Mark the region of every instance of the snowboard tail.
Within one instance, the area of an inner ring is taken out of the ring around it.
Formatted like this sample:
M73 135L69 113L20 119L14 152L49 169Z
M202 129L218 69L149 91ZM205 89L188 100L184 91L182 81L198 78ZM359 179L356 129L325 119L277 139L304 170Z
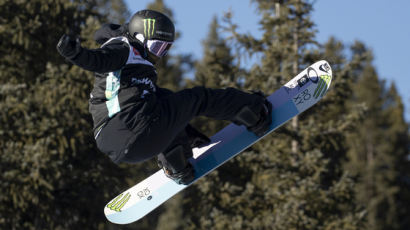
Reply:
M282 87L266 98L273 104L272 117L272 123L268 132L264 136L259 137L248 131L244 126L240 126L233 124L227 126L210 138L211 142L209 144L193 149L194 157L189 160L195 169L195 174L196 178L188 185L179 185L169 178L165 176L164 172L160 170L136 185L125 191L109 202L105 207L104 212L108 220L113 223L122 224L127 224L138 220L143 217L176 194L212 171L285 123L289 120L301 113L315 104L323 97L329 88L332 78L332 71L328 62L323 60L315 63L304 70Z

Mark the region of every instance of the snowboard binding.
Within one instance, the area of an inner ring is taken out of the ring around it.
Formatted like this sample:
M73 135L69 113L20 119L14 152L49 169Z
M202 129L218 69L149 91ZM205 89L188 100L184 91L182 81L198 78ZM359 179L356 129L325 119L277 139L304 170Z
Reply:
M192 166L188 161L186 155L186 151L184 151L184 147L181 145L177 145L177 146L166 152L158 155L158 166L163 169L164 172L167 177L173 180L178 184L189 184L195 177L195 172ZM190 152L192 156L192 149Z
M252 132L259 137L262 137L270 128L272 121L272 104L267 100L262 92L257 91L253 93L261 98L262 100L260 105L249 105L242 108L236 115L232 120L235 124L240 125L244 125L248 130L248 131Z
M174 181L179 184L188 184L195 179L195 171L193 167L187 160L193 156L192 148L198 147L205 144L209 143L210 139L205 135L194 128L188 124L185 129L175 139L171 148L158 155L158 166L163 169L166 176Z

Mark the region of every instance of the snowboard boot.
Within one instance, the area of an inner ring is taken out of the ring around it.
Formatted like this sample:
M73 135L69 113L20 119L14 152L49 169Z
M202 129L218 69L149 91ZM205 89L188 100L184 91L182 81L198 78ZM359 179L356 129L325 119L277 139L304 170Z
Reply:
M158 163L159 167L163 169L167 177L173 179L176 183L181 184L189 184L195 177L194 167L189 163L188 159L193 157L192 148L201 146L202 145L207 144L211 141L206 135L200 132L190 125L188 124L183 131L180 132L175 138L171 145L162 153L158 155Z
M269 129L272 122L272 104L267 100L262 92L258 91L253 93L261 98L261 104L259 105L246 106L241 109L232 120L235 124L240 125L244 125L251 132L252 132L259 137L262 137Z
M186 150L182 145L178 145L164 153L158 154L158 166L164 170L165 175L179 184L188 184L195 178L195 174L194 170L192 166L187 159L188 159L187 155ZM191 157L192 155L192 150L190 149L188 150L191 151Z

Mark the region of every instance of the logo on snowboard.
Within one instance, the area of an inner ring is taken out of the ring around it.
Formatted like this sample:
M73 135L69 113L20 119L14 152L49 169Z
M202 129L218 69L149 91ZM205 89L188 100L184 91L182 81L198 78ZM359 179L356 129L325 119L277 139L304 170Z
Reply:
M146 188L142 190L137 193L138 197L141 199L145 197L148 197L148 201L149 200L153 197L149 198L148 195L152 192L147 188Z
M123 194L121 194L114 199L113 201L108 204L107 203L107 208L109 208L109 209L117 212L121 212L121 210L131 197L130 193L128 193L123 196Z
M329 69L330 71L330 66L326 63L321 65L320 64L319 69L322 71L328 73Z
M328 87L331 79L332 78L328 75L323 75L319 77L321 78L320 79L316 88L313 95L316 99L320 96L321 98L327 90Z
M294 102L297 106L302 104L307 101L308 101L313 97L314 99L318 99L318 98L323 96L327 90L328 87L330 83L331 77L327 75L322 75L322 76L316 78L317 85L315 89L314 90L313 95L310 93L308 88L306 89L295 97L293 99ZM304 84L306 84L306 83L305 79L303 82L305 82Z

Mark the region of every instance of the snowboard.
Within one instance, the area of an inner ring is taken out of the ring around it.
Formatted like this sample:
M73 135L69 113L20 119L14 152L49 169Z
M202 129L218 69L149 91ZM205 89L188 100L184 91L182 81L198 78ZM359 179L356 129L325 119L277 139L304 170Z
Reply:
M308 67L274 93L266 98L273 104L272 117L272 123L270 129L263 137L259 137L248 131L244 126L240 126L233 124L227 126L211 137L211 141L209 144L193 149L194 157L189 159L195 169L196 178L188 185L179 185L164 175L163 169L158 171L141 182L118 195L105 206L104 211L106 217L110 222L118 224L127 224L139 220L153 210L179 192L197 181L247 148L294 117L311 107L323 97L329 88L332 78L332 69L327 61L321 60Z

